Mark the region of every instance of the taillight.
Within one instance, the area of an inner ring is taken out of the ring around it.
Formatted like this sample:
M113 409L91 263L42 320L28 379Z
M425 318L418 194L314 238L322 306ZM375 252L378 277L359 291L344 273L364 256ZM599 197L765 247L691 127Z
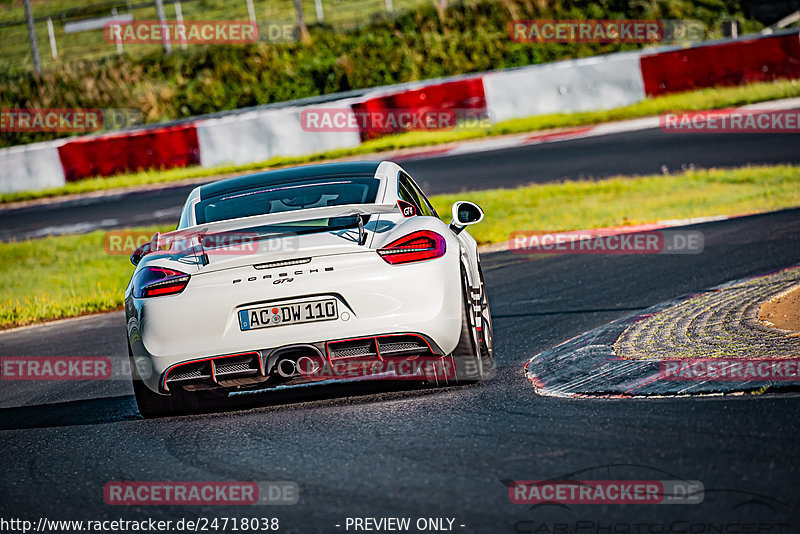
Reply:
M394 241L377 251L380 256L387 262L391 264L399 264L427 260L437 258L443 256L446 250L446 243L444 237L434 232L425 230L415 232Z
M189 282L190 275L173 269L158 267L147 267L138 272L135 277L133 283L133 296L137 298L143 298L167 295L177 294L183 291Z

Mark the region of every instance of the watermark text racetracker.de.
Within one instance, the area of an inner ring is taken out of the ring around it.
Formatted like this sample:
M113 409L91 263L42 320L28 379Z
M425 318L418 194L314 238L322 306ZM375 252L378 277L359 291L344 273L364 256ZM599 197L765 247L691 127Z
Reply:
M715 487L708 490L702 481L683 478L658 467L629 463L590 466L546 479L532 480L501 480L509 500L525 515L513 523L513 532L523 534L768 534L792 532L788 524L778 521L774 513L787 503L754 492L752 487L743 490ZM722 495L736 499L729 513L708 515L707 506L719 506ZM666 512L655 512L651 505L703 505L698 507L668 506L663 508ZM770 512L760 521L753 514L752 506Z
M76 356L4 356L0 358L1 379L5 381L18 380L108 380L112 374L112 360L108 357Z
M535 44L556 43L627 43L646 44L699 41L705 39L706 27L702 22L695 20L615 19L611 20L589 19L578 20L562 19L536 19L534 20L513 20L508 27L509 38L514 42Z
M297 362L297 370L304 379L311 381L344 380L365 378L387 380L452 380L456 378L456 364L451 356L419 356L409 357L384 355L380 358L374 358L364 357L356 359L328 360L324 358L314 358L310 357Z
M141 111L132 109L96 108L15 108L13 109L0 109L0 132L18 133L31 132L78 133L87 133L112 130L143 124L143 115Z
M270 237L259 233L234 231L211 234L203 234L192 231L174 232L167 236L158 236L157 249L150 252L173 253L192 253L201 251L210 256L219 255L244 255L268 252L293 252L299 249L299 238L295 235L282 234ZM103 247L106 254L130 256L138 247L153 241L154 236L148 232L132 230L114 230L104 233Z
M510 235L509 248L513 253L528 254L697 254L703 251L704 241L702 232L696 231L668 230L636 231L627 231L624 226L620 228L583 230L559 232L515 232Z
M128 481L112 481L104 485L103 492L104 502L109 505L174 505L178 506L233 505L293 505L299 501L299 487L295 482L285 481Z
M259 39L259 26L251 21L231 20L175 21L143 20L129 22L111 21L104 26L104 38L108 43L131 44L161 44L163 41L188 44L221 44L254 43Z
M722 110L662 113L659 121L661 130L668 133L800 133L800 110L758 110L724 109Z
M664 380L671 381L771 381L800 381L800 359L793 358L779 359L753 358L688 358L677 360L664 360L660 362L659 377Z
M704 499L703 484L699 481L663 480L528 480L526 481L513 481L508 487L508 497L514 504L533 504L550 503L573 504L700 504Z
M486 109L425 108L421 109L407 108L397 108L374 110L355 110L348 108L331 108L320 107L303 109L300 116L301 127L304 131L317 132L367 132L387 134L408 131L485 129L492 125Z

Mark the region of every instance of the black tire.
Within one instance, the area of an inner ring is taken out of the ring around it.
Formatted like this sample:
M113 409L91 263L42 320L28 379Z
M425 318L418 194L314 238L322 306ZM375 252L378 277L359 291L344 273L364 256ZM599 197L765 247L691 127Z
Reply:
M179 389L168 395L164 395L154 392L144 384L140 377L129 346L129 359L131 367L131 375L135 398L140 414L146 418L180 415L203 412L216 407L221 399L227 398L227 392L221 391L213 391L192 393Z
M480 352L484 371L493 368L495 363L493 332L493 326L490 308L482 270L479 264L480 294L480 330L479 334Z
M477 332L473 318L472 301L465 275L462 271L462 325L460 337L457 345L452 354L455 366L455 384L463 384L477 383L483 378L483 363L481 358Z

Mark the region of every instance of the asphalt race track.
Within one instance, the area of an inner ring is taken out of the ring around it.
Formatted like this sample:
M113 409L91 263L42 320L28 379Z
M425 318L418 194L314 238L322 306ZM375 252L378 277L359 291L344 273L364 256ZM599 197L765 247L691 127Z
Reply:
M554 256L532 261L508 252L483 257L497 337L497 368L481 385L444 389L398 386L382 392L371 386L349 386L240 397L240 409L203 416L147 420L139 417L128 381L82 382L3 382L0 398L1 516L29 519L170 519L208 517L279 517L281 532L345 532L347 517L412 517L451 517L455 533L573 532L603 534L619 532L800 532L800 446L797 429L800 407L797 394L657 399L562 399L535 396L522 367L531 356L578 334L680 294L800 262L800 209L693 226L704 233L705 251L698 255ZM294 481L300 486L300 503L288 506L106 506L102 487L109 481L219 480ZM697 480L706 488L703 503L674 505L511 504L505 483L512 480L580 479L581 472L588 480ZM0 334L1 355L124 355L124 318L119 312Z
M569 140L486 152L403 160L402 164L421 184L426 193L432 194L515 186L565 179L595 179L621 174L625 175L662 173L665 167L670 173L692 165L699 167L734 167L751 164L800 163L800 152L795 136L780 134L746 134L664 133L659 128L590 138ZM48 235L124 227L175 223L192 185L90 198L69 200L56 205L40 205L23 208L0 208L0 241L35 238Z

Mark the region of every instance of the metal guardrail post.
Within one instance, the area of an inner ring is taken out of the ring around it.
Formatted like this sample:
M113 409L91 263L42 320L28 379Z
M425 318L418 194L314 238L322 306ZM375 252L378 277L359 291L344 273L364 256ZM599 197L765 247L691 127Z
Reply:
M31 0L24 0L24 5L27 25L31 49L34 64L34 68L37 73L41 74L42 70L41 58L40 57L38 43L35 33L34 21L31 4Z
M53 59L57 59L58 55L57 46L54 33L54 29L53 25L52 18L48 17L47 20L47 26L49 39L50 41L51 55Z
M166 55L171 53L171 43L169 38L167 22L163 4L163 0L155 0L156 7L159 20L161 25L162 31L162 41Z
M180 41L182 50L187 48L187 42L185 36L185 28L183 22L182 8L181 5L180 0L174 0L174 6L176 17L177 26L181 32L181 37Z

